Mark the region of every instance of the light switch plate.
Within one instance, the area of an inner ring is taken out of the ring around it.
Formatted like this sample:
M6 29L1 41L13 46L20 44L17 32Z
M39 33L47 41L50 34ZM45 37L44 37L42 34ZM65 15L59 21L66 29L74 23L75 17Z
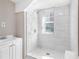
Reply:
M6 27L6 23L4 22L2 22L1 25L2 28L5 28Z

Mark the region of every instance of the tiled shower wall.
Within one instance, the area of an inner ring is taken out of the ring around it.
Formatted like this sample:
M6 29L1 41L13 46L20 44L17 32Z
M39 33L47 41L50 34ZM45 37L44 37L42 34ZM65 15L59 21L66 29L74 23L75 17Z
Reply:
M59 50L63 51L68 49L69 51L70 47L70 16L69 18L70 14L69 9L69 5L65 6L64 6L52 8L43 10L40 10L38 13L38 41L39 45L38 43L39 47L44 48L52 49L55 50ZM46 16L49 11L50 13L50 10L53 14L54 12L54 32L52 34L48 34L42 33L42 17Z

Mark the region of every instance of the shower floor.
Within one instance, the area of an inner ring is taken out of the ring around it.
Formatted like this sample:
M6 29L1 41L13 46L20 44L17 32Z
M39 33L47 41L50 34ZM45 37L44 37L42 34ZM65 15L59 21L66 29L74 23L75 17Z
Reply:
M26 54L29 56L31 56L37 59L47 59L45 58L50 59L64 59L64 54L66 53L58 51L54 51L50 49L38 48L37 48L33 51Z

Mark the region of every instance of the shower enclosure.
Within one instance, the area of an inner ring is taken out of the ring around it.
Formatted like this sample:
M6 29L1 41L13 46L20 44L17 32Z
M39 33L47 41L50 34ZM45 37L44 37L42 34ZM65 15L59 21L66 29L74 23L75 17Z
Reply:
M46 56L44 55L51 56L51 57L56 59L58 58L63 59L64 57L65 51L67 50L71 50L70 43L70 18L69 5L64 5L66 6L54 7L46 9L42 9L29 13L32 15L28 18L33 18L28 20L27 21L27 55L37 58L41 58L41 56ZM34 13L36 13L35 16L37 13L37 17L36 19L32 16L34 16Z
M73 26L72 28L73 22L71 20L74 13L70 10L73 9L70 3L71 2L65 2L64 4L60 3L57 5L54 4L53 6L52 3L49 7L47 2L47 4L44 4L44 5L42 8L43 3L42 5L38 4L38 2L35 6L34 4L35 2L32 3L31 3L29 7L27 7L25 15L26 17L24 18L28 20L24 21L26 22L25 30L26 30L25 36L26 42L25 40L26 44L26 52L28 53L24 53L27 55L27 59L63 59L65 58L65 54L67 51L71 51L73 50L72 48L72 44L71 42L73 35L71 35L73 31L72 32ZM46 5L48 6L45 6Z

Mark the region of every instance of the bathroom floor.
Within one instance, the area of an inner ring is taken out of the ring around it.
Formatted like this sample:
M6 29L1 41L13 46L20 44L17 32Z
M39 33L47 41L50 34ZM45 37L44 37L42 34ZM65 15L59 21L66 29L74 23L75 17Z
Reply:
M29 56L28 55L26 59L36 59L36 58Z
M44 48L41 48L41 49L40 48L36 48L35 50L29 53L27 53L28 56L32 56L32 57L35 57L33 59L64 59L64 52L54 51L49 49L44 49ZM30 58L27 58L27 59L30 59ZM32 58L31 59L32 59Z

